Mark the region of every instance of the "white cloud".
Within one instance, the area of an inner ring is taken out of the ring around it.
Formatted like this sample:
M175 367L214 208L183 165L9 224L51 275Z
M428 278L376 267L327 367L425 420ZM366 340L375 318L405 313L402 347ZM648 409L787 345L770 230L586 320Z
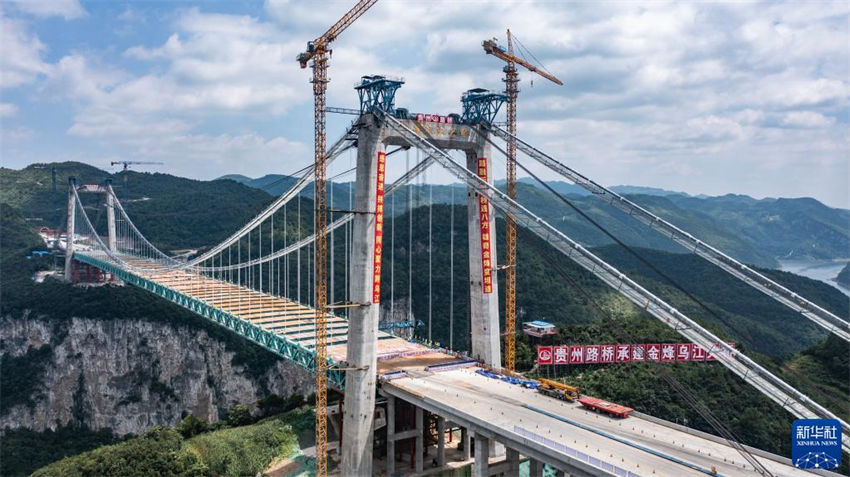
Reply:
M17 106L13 104L9 103L0 103L0 118L5 117L9 117L15 115L18 110Z
M17 9L25 13L40 17L60 16L68 20L82 17L87 14L78 0L5 0L15 5Z
M6 17L0 10L0 88L14 87L33 82L41 75L45 74L49 69L49 65L42 60L42 55L46 52L47 48L38 37L30 32L25 24L21 21Z
M786 114L782 120L782 124L793 127L808 128L817 128L830 126L835 123L835 119L816 112L808 111L793 111Z

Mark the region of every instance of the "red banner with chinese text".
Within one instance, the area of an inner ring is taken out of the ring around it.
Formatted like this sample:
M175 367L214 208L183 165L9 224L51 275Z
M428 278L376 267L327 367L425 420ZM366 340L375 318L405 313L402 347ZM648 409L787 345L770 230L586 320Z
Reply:
M386 154L379 151L377 159L376 201L375 218L374 243L373 267L373 293L372 304L380 303L381 274L383 239L384 196Z
M479 195L479 214L482 267L482 282L483 292L488 294L492 292L492 267L491 244L489 222L489 204L486 197ZM488 179L488 167L487 158L478 158L477 163L477 175L486 182Z
M550 358L543 362L538 361L539 364L552 364L556 365L575 364L619 363L648 361L663 362L709 362L717 360L717 355L730 353L717 343L708 350L696 344L689 343L669 344L654 344L622 344L600 345L562 345L538 347L538 356L542 347L546 349L545 353ZM727 344L734 349L736 345L731 342Z

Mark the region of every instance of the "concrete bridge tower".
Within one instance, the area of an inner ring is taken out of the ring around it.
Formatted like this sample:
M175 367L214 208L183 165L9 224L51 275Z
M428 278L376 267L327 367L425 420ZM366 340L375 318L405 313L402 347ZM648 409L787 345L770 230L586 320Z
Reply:
M384 194L387 145L412 146L408 141L378 119L372 112L377 109L400 118L407 127L426 137L439 148L461 150L466 153L468 167L487 180L492 180L489 143L479 130L452 117L421 115L410 118L394 109L394 94L404 82L380 76L364 77L357 89L361 102L356 173L353 232L350 275L350 294L352 302L361 305L351 309L349 317L346 382L343 424L342 475L372 475L372 442L377 370L377 340L379 317L383 240ZM496 256L495 219L492 206L471 189L468 194L469 213L468 217L472 356L495 368L501 368L498 290L495 268Z

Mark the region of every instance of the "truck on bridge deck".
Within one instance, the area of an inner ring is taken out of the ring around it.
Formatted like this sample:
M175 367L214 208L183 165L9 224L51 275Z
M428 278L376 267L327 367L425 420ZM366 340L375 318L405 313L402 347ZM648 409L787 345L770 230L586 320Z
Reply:
M551 380L541 378L538 379L539 385L537 388L538 392L544 395L569 402L573 402L580 397L580 391L578 387L572 386L566 384Z
M594 411L608 414L615 417L626 418L634 409L624 406L606 401L595 397L585 396L578 399L578 402L585 407Z

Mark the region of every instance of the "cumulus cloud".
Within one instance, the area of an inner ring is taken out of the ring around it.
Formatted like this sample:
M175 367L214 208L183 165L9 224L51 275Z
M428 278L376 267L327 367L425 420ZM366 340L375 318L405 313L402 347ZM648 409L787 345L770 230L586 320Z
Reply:
M443 113L458 112L460 94L471 86L502 90L502 62L483 53L480 41L496 36L504 43L505 19L510 18L512 31L546 68L566 83L560 88L526 71L520 71L519 135L579 167L590 176L609 183L632 182L695 192L738 192L767 195L813 195L845 204L847 140L847 108L850 104L850 70L847 41L850 6L844 2L790 3L683 3L679 2L558 4L485 0L470 2L379 2L334 42L328 105L352 107L357 102L352 86L362 74L382 73L406 77L396 103L413 111ZM204 7L170 9L165 34L125 48L118 61L106 63L96 51L76 50L52 64L44 63L47 47L18 20L9 20L14 28L4 28L3 85L28 85L45 79L39 92L54 100L63 96L74 108L67 134L134 156L163 159L177 168L188 162L187 174L197 176L198 164L218 176L242 166L263 174L274 157L309 157L311 93L308 71L299 70L294 56L351 6L329 1L319 9L309 2L267 0L264 9L251 15L211 13ZM127 7L118 19L139 30L145 19ZM833 173L786 174L803 163L829 169ZM6 44L14 45L15 54L6 60ZM708 190L711 176L723 190Z
M78 18L85 16L86 12L78 0L5 0L13 5L22 12L39 17L61 16L67 20Z
M0 118L5 117L13 116L17 112L18 108L14 104L8 103L0 103Z
M0 88L14 87L33 82L41 75L45 74L49 69L49 65L43 61L42 56L47 49L37 36L31 33L25 23L19 20L8 18L0 10L0 64Z
M811 111L793 111L786 114L782 120L782 123L788 126L806 128L818 128L832 125L835 121L835 118L825 116L819 113Z

